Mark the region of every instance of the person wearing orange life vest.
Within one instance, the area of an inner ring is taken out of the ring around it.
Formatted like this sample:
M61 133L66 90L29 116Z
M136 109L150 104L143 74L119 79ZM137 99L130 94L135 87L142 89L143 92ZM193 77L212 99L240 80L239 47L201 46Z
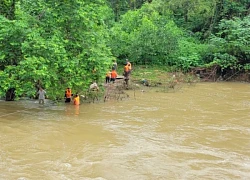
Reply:
M124 77L125 83L128 87L129 75L130 77L130 72L128 64L125 64L124 69L123 75Z
M78 94L76 94L73 101L74 105L80 105L80 98Z
M130 72L128 64L127 63L124 67L124 71L123 74L126 79L129 75L129 71Z
M111 72L109 71L106 75L106 84L110 82L111 78Z
M65 96L66 100L65 98L65 103L67 103L71 102L72 92L70 88L68 87L65 92Z
M132 68L132 66L128 59L126 59L126 66L127 64L130 72L131 72Z
M111 74L111 82L113 82L114 83L118 75L115 69L113 67Z

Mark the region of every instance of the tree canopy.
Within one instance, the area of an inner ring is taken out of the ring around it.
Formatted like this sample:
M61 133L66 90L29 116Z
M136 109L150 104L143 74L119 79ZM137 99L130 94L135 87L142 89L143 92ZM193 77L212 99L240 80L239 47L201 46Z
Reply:
M112 59L112 55L109 48L106 45L108 34L106 22L109 18L109 14L110 10L104 1L100 0L93 3L91 0L87 1L77 1L73 0L61 2L40 0L36 1L24 1L16 2L15 6L16 8L14 20L10 20L3 16L0 16L0 37L1 43L0 47L1 76L0 84L2 93L11 87L16 89L17 96L25 94L30 96L34 94L34 88L37 83L47 89L53 99L61 95L60 90L70 87L79 90L86 89L90 82L103 76Z

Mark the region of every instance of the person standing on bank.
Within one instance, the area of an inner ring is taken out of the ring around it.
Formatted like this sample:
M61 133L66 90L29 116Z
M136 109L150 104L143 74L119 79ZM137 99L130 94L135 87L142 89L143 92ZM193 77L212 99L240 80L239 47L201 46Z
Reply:
M70 88L68 87L65 92L65 96L66 100L65 98L65 103L70 103L71 102L72 92Z
M39 95L38 100L39 98L39 104L44 104L45 97L46 91L44 90L40 87L37 93Z
M111 76L111 81L109 81L114 83L118 75L115 69L112 69Z
M126 63L124 67L124 71L123 74L126 85L128 86L128 83L130 75L129 67L127 63Z
M132 66L128 59L126 59L126 66L127 64L129 71L129 75L131 73L132 67Z
M117 72L117 64L116 60L113 60L112 69L115 69Z
M106 75L106 84L110 82L111 78L111 72L109 71Z

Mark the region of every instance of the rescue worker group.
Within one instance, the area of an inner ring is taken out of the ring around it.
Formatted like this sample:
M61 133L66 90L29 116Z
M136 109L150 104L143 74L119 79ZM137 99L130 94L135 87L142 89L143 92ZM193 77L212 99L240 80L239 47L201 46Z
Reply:
M106 78L105 83L114 83L118 75L117 72L117 63L114 59L112 67L112 71L110 71L106 74ZM125 63L123 75L126 81L127 80L128 80L131 73L132 66L130 62L129 62L127 58ZM73 97L72 90L68 87L65 92L65 103L70 103ZM80 105L80 98L78 94L75 94L75 95L73 99L73 104L76 105ZM100 89L95 81L90 85L90 90L98 91Z
M71 89L68 87L65 92L65 103L70 103L71 101L71 99L73 95ZM80 99L78 94L76 94L73 100L74 105L79 105L80 103Z

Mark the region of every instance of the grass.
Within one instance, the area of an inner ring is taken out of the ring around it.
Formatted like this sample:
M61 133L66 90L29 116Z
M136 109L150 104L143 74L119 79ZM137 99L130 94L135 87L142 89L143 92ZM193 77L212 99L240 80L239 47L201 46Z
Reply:
M170 68L165 66L133 66L132 65L133 69L131 76L131 84L136 84L137 86L138 87L142 85L152 87L157 87L161 89L161 91L165 91L174 90L181 88L184 84L190 84L188 85L194 84L194 83L199 81L199 79L195 76L191 74L185 74L181 72L174 71ZM122 69L119 70L122 71Z
M165 79L165 78L170 76L171 73L165 68L164 67L156 66L137 66L133 69L132 76L134 81L139 81L145 79L153 82L157 82L161 80L161 79Z

